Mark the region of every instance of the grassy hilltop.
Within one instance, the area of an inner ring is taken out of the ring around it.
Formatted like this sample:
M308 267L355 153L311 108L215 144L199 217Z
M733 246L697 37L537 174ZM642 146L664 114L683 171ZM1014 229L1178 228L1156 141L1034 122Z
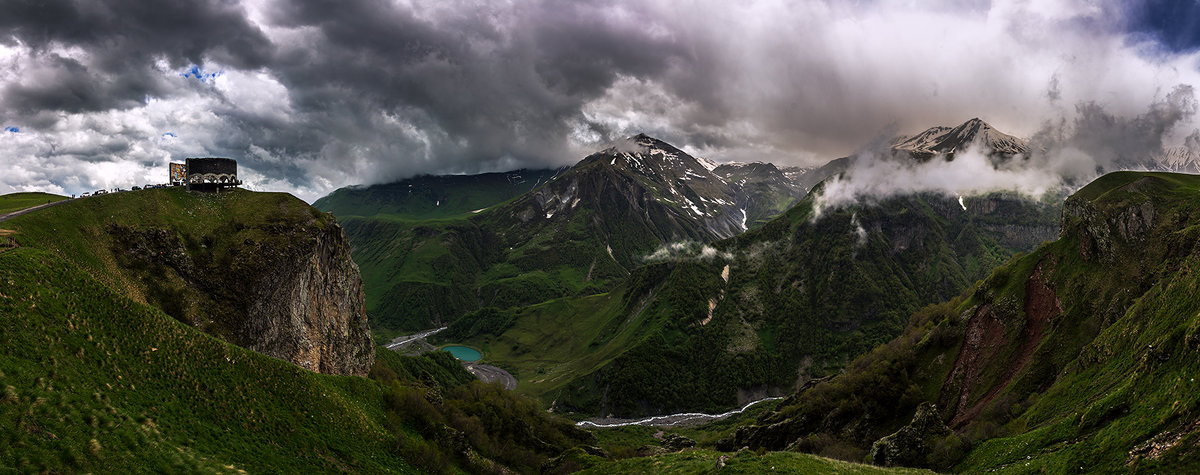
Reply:
M564 420L545 414L535 403L474 381L447 353L409 359L381 352L370 378L314 374L286 362L237 347L171 317L148 296L138 279L142 271L124 268L111 252L114 241L104 236L110 226L171 228L184 235L224 224L241 222L250 230L294 217L319 221L333 219L286 195L238 191L219 195L194 194L174 189L123 193L65 203L0 224L19 246L0 248L0 428L0 470L39 471L286 471L290 472L341 471L491 470L500 465L523 471L533 471L544 459L591 438ZM191 249L219 260L237 245L215 239Z
M13 193L0 196L0 215L6 214L15 211L36 206L69 199L68 197L46 193L34 192L24 192L22 193Z

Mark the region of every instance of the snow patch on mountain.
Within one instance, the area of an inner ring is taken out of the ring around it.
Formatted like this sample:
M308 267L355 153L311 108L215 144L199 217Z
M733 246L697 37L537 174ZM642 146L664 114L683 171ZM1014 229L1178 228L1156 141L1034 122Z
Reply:
M719 165L709 159L702 157L696 157L696 160L705 168L711 172L715 170Z

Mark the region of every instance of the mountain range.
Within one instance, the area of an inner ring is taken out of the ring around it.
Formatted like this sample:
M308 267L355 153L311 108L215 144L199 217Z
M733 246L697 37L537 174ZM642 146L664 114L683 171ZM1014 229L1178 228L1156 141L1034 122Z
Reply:
M675 241L707 242L730 237L785 210L807 192L804 187L788 179L783 171L770 164L713 165L654 138L639 135L609 146L565 170L500 174L553 178L521 195L506 181L498 181L501 192L475 185L476 195L493 198L471 200L472 213L428 219L379 211L384 209L419 208L414 202L431 202L429 195L408 193L408 187L436 189L439 181L484 182L471 177L424 177L407 183L338 191L314 204L319 208L338 210L366 282L367 308L377 332L424 329L448 323L470 311L491 306L503 308L536 303L558 297L593 294L610 290L658 247ZM375 196L364 208L341 204L351 196ZM444 190L446 196L463 188Z
M557 410L594 414L642 415L687 410L715 410L747 401L755 395L786 393L810 380L837 372L846 360L894 337L913 311L957 294L1018 251L1027 251L1056 234L1057 213L1052 201L1029 201L1014 195L999 194L965 199L966 211L955 199L931 195L891 199L876 205L839 209L814 220L810 197L759 229L708 245L666 246L661 261L648 263L634 270L629 278L607 293L554 300L539 305L470 313L437 337L444 341L462 341L485 350L491 360L517 372L521 390L555 403Z
M0 195L0 231L0 427L0 470L85 472L106 470L607 473L659 471L890 471L888 465L973 473L994 471L1193 472L1200 468L1200 398L1192 376L1200 366L1196 287L1200 178L1169 172L1110 172L1070 194L1051 192L1037 200L1011 191L960 197L920 192L828 207L820 201L825 179L852 170L853 156L803 170L756 162L715 164L649 136L638 135L608 145L568 168L468 175L414 177L397 183L340 189L311 207L289 195L235 190L214 194L159 188L74 200L43 194ZM1027 144L974 119L956 127L937 127L890 142L895 158L937 163L976 145L998 162L1034 153ZM678 411L729 412L725 421L690 427L579 428L573 421L651 416ZM375 344L403 332L445 326L422 337L435 344L467 346L481 353L481 362L459 362L443 351L405 357ZM464 369L485 364L516 377L516 390L479 382ZM1148 168L1192 166L1182 148L1144 161Z
M783 394L813 379L837 372L849 360L896 335L912 311L955 295L1019 251L1028 251L1054 236L1058 217L1054 197L1039 202L1004 193L957 200L937 195L906 196L867 206L843 207L817 219L812 198L802 198L823 179L846 170L849 158L801 172L763 163L711 164L649 136L639 135L608 146L528 192L461 218L416 221L352 213L341 217L366 281L368 308L376 335L449 325L438 341L466 343L484 350L490 360L516 374L519 390L571 413L634 415L728 407L761 394ZM940 144L1006 136L975 120L943 132ZM382 193L382 187L354 191Z
M780 168L768 163L713 164L644 134L611 144L567 169L436 177L419 177L393 184L338 190L314 205L340 216L366 283L367 309L378 337L449 324L462 315L486 307L506 308L543 302L553 298L590 295L612 290L661 246L682 242L710 243L765 224L795 204L822 180L844 172L852 161L844 157L812 169ZM913 137L896 139L896 150L914 154L951 153L978 142L1001 154L1018 153L1028 150L1024 143L975 118L955 128L935 127Z

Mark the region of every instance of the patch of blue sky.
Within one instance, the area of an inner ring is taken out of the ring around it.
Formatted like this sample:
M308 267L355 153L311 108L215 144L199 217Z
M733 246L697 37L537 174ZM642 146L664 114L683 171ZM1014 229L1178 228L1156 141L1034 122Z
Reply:
M1143 2L1135 2L1129 8L1129 27L1133 33L1148 36L1154 39L1165 49L1172 52L1188 52L1200 49L1200 4L1195 0L1150 0Z
M16 126L7 126L2 129L6 132L13 133L18 133L20 132L20 128Z
M179 75L184 78L193 78L205 83L216 78L222 74L222 71L210 72L201 69L198 65L192 64L182 72Z

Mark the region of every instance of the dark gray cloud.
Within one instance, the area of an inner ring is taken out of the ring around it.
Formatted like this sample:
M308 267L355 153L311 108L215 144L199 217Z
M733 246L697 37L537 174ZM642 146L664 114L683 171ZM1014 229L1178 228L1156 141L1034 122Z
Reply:
M645 131L712 158L812 164L850 153L884 131L914 132L932 125L952 125L978 115L1004 131L1021 136L1067 134L1062 130L1095 129L1095 149L1109 136L1134 137L1110 153L1122 156L1175 140L1197 127L1176 85L1197 82L1195 54L1147 47L1143 36L1126 32L1126 7L1114 2L907 2L884 0L852 4L832 1L675 2L665 1L413 1L189 0L185 1L15 0L0 5L0 126L17 126L20 131L0 133L0 158L10 170L0 178L0 192L29 188L72 192L157 179L165 162L192 154L237 156L255 186L292 191L309 200L346 184L392 180L417 173L462 172L567 164L615 137ZM1059 132L1041 130L1059 123Z
M556 164L573 151L570 145L572 125L584 103L601 95L619 75L657 76L682 49L669 38L657 38L642 25L605 19L606 7L580 2L543 4L531 1L514 11L496 11L474 5L452 5L435 19L418 18L418 12L396 8L373 1L332 2L337 7L311 2L294 2L278 10L271 20L280 27L317 29L301 48L285 48L276 67L283 75L301 109L324 111L346 108L345 113L356 114L337 135L372 129L384 114L422 125L427 149L417 158L461 165L463 170L494 165L506 158Z
M1113 114L1098 102L1087 102L1076 105L1076 114L1071 122L1064 119L1046 124L1031 140L1030 145L1045 160L1054 160L1069 149L1086 155L1091 169L1071 170L1066 175L1088 179L1096 173L1139 167L1163 154L1170 133L1182 124L1187 124L1196 114L1198 105L1193 86L1184 84L1175 87L1161 99L1152 103L1145 112L1129 117Z
M248 22L241 6L235 3L174 0L148 2L133 0L104 1L96 0L18 0L0 5L0 43L27 47L40 67L22 81L3 85L3 104L10 113L28 114L43 110L74 112L126 109L142 104L146 95L167 95L171 88L152 67L160 60L177 69L209 59L238 68L257 68L269 63L273 46L257 27ZM70 48L78 48L86 57L86 64L67 55Z
M199 62L210 57L224 64L242 68L264 65L270 57L271 42L245 18L245 10L236 2L218 0L213 1L166 0L151 2L132 0L17 0L5 2L0 20L0 29L6 42L18 41L37 50L45 50L57 43L87 46L88 50L103 56L97 64L103 67L119 67L141 62L151 56L162 55L177 65Z

